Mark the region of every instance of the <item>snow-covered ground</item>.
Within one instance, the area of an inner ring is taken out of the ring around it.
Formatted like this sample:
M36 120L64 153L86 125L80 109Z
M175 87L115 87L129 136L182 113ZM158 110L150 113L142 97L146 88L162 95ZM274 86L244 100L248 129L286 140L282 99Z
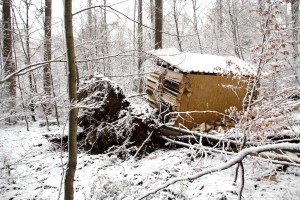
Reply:
M129 200L134 199L175 177L193 174L211 166L220 165L231 157L224 155L208 155L202 158L190 149L182 148L170 150L159 150L139 160L130 159L125 161L109 155L89 155L83 152L79 152L75 184L76 191L75 199L124 199ZM24 123L20 122L16 125L10 126L0 123L0 199L53 199L64 198L60 193L63 173L67 156L66 152L55 151L53 147L43 135L48 134L62 134L64 127L51 126L51 132L47 131L45 127L40 127L38 122L31 124L29 133ZM279 166L265 161L250 158L245 161L246 180L243 195L244 199L270 199L275 200L290 199L300 199L300 169L296 167L290 167L284 172L277 172L275 176L273 170ZM207 175L194 181L179 182L147 198L150 199L237 199L237 192L239 185L239 180L235 186L233 182L235 168Z

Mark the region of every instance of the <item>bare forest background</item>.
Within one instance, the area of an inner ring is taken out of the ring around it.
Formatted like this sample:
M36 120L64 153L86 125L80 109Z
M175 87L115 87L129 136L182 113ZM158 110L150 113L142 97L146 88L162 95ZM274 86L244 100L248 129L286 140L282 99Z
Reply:
M299 1L263 1L259 0L247 1L239 1L221 0L211 1L204 6L198 1L164 0L163 5L163 27L162 34L163 48L175 47L182 51L222 55L233 55L263 68L266 76L261 83L271 84L275 93L294 84L299 85L299 55L298 51L299 23L298 17ZM2 17L1 44L1 81L6 80L8 75L16 71L15 76L8 81L13 83L8 92L5 88L5 84L1 84L1 120L7 118L11 115L38 117L44 117L47 112L54 114L46 105L54 106L57 110L56 116L63 116L64 109L57 108L65 108L67 97L67 77L65 41L63 33L62 21L56 19L51 21L51 12L47 11L47 1L21 0L23 1L11 1L11 27L6 26L4 13ZM74 28L74 38L79 81L95 73L103 74L120 84L127 94L131 94L135 92L143 93L143 82L139 79L144 79L150 68L144 62L147 58L145 52L155 48L155 1L90 1L74 2L77 10L73 12ZM7 52L4 39L7 31L11 32L12 49ZM7 54L11 54L11 59L6 59ZM56 10L55 5L48 9ZM3 3L3 14L6 0Z

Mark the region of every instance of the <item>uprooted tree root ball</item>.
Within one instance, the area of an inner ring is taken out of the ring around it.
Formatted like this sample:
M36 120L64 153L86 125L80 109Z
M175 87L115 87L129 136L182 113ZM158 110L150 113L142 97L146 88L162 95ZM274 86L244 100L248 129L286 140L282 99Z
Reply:
M82 87L78 92L78 106L80 109L78 119L78 125L83 128L82 132L78 134L78 146L92 154L96 154L110 152L115 153L120 157L124 158L130 155L142 155L147 152L151 152L158 147L158 142L154 142L154 133L158 127L157 122L158 115L154 113L152 109L148 107L141 107L135 106L126 100L124 95L119 85L106 78L95 76L85 80ZM60 143L57 138L52 140L51 142ZM66 137L63 141L67 141Z

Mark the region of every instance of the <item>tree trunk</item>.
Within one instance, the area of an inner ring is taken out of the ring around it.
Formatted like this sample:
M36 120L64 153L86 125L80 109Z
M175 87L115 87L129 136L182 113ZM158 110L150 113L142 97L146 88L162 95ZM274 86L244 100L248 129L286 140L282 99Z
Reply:
M143 14L142 10L143 8L142 4L143 2L142 0L138 0L138 20L139 24L138 25L138 73L142 73L142 65L143 61L142 57L143 45L143 36L142 19ZM139 77L138 89L139 93L142 93L143 89L143 81L142 77Z
M105 6L101 9L102 11L102 23L101 23L103 43L101 47L102 55L104 56L108 56L108 36L107 19L107 8L106 10L107 1L105 0L103 0L103 6ZM104 60L103 58L103 72L105 76L107 76L111 75L110 60L109 58L105 58Z
M44 41L44 60L47 61L51 60L51 28L52 8L52 0L45 0L45 13L44 32L45 36ZM50 96L51 96L51 65L50 63L46 65L43 70L44 76L44 89L45 95Z
M177 37L178 44L179 46L179 50L182 52L183 51L182 46L182 42L181 42L179 30L178 17L179 14L177 14L176 6L176 2L178 1L174 0L173 1L173 14L175 25Z
M222 0L218 0L217 3L217 25L219 37L222 37L223 32L222 28L223 30L223 9Z
M103 18L104 16L103 21L104 37L104 52L105 56L108 56L109 54L109 39L108 34L107 17L107 10L106 6L107 4L107 0L103 0L104 10L103 8L104 13ZM111 75L112 73L110 63L110 58L106 58L105 60L104 58L105 66L106 64L107 75Z
M12 28L11 21L11 0L4 0L3 3L3 32L3 53L4 75L6 76L16 71L15 67L12 61L12 31L11 26ZM7 87L10 100L9 103L9 108L14 108L16 104L16 99L15 101L16 95L16 77L13 77L9 79Z
M31 58L30 45L30 41L29 30L30 32L29 23L29 11L31 3L31 1L26 1L24 2L26 5L26 22L25 26L26 38L26 51L24 48L24 53L26 57L26 65L30 65L31 63ZM30 71L28 76L29 80L30 96L30 102L29 106L31 111L31 117L33 121L36 121L35 114L34 116L35 108L35 104L33 100L33 97L35 92L34 79L34 74L31 72Z
M293 58L296 59L299 55L298 50L298 46L297 42L298 42L299 18L299 0L291 0L291 4L292 18L292 30L293 44L293 48L294 52L293 53Z
M26 110L26 106L27 107L25 103L24 98L23 91L24 87L22 87L19 77L18 75L17 79L18 87L20 93L21 103L23 109ZM16 46L15 44L17 40L15 38L13 34L12 37L12 48L14 52L13 55L14 53L14 58L13 58L15 62L15 67L17 71L18 69L18 63L16 50L15 46ZM28 121L27 114L25 114L24 117L26 124L27 131L29 131L29 125ZM16 18L12 17L12 24L15 24L15 19ZM16 31L14 26L12 26L12 32L14 32ZM12 13L14 16L14 12L12 9Z
M31 60L30 45L29 28L29 9L31 2L27 2L27 1L25 2L26 6L26 25L25 23L26 31L25 29L26 33L26 52L24 52L26 56L26 62L25 64L29 65L31 64ZM30 92L33 93L34 91L33 80L32 76L34 75L30 72L29 71L29 76Z
M88 29L89 39L92 39L93 32L92 27L93 22L92 15L92 9L90 9L86 12L88 12L88 17L87 15L88 19L88 25L87 23ZM88 6L89 8L92 7L92 0L88 0Z
M192 0L193 8L193 18L194 28L197 35L198 44L199 44L200 53L203 53L201 41L200 34L198 28L197 11L196 13L197 9L197 3L196 5L197 0Z
M163 18L163 0L156 0L155 3L155 49L161 49L162 47L162 36Z
M240 38L239 33L239 26L237 18L235 13L234 12L236 9L235 3L233 1L231 5L229 1L228 6L229 10L228 8L230 18L230 22L232 35L234 46L234 51L237 57L243 60L244 60L243 54L241 46Z
M68 66L68 84L69 96L70 104L72 105L71 109L69 113L69 131L68 148L69 154L67 168L66 172L65 185L64 196L66 200L70 200L74 199L74 190L73 185L76 168L77 162L77 122L78 108L75 108L72 104L76 103L77 99L77 72L75 60L75 54L73 33L72 16L72 0L65 0L65 4L64 7L65 11L64 15L65 25L65 31L66 43Z
M136 3L137 5L136 0L134 0L134 5L133 12L134 10L133 14L134 16L133 17L134 21L133 26L133 49L136 49L136 22L135 24L136 18ZM135 54L134 56L136 56Z
M299 24L299 0L291 0L292 21L292 35L293 45L292 43L293 49L293 57L294 61L293 65L295 65L292 67L296 76L295 77L296 82L299 84L300 84L300 76L299 78L300 68L298 64L297 66L297 60L299 56L298 42Z
M154 0L150 0L150 12L151 28L154 30L151 30L151 40L154 38L155 34L155 7ZM154 46L152 46L153 42L152 44L151 42L151 48L154 48Z

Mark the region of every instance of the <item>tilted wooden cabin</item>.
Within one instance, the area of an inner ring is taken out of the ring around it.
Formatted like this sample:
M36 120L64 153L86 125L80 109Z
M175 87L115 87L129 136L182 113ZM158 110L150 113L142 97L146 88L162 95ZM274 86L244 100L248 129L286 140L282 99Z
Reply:
M194 128L205 122L216 121L220 121L222 116L216 113L223 113L231 107L236 107L238 111L243 109L243 100L247 93L247 87L249 79L254 73L253 66L246 62L235 57L225 57L212 55L180 52L174 47L169 49L162 49L149 52L154 58L155 72L151 73L147 78L146 86L147 100L151 107L160 109L161 113L172 112L177 112L171 116L175 117L175 126L184 126L190 129Z

